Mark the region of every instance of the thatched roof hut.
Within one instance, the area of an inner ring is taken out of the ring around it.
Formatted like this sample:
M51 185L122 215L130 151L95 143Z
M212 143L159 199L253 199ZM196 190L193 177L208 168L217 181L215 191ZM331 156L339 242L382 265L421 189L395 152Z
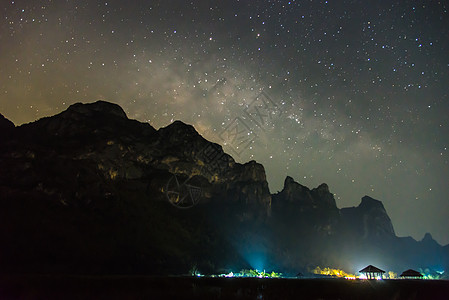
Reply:
M383 273L385 273L386 272L374 266L370 265L368 265L368 266L358 272L365 274L365 275L367 278L368 279L376 279L377 277L381 277Z
M407 278L422 278L423 276L420 272L410 269L405 271L400 275L400 277Z

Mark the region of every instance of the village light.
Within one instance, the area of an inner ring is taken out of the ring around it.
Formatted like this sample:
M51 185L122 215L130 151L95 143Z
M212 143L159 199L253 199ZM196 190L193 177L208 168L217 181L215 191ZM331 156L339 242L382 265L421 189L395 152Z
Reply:
M343 270L326 267L322 269L318 266L313 271L314 274L324 275L342 278L351 279L355 279L356 277L356 275L347 273Z
M227 278L231 277L234 277L234 274L231 270L231 272L225 275L223 276L225 277L229 277Z

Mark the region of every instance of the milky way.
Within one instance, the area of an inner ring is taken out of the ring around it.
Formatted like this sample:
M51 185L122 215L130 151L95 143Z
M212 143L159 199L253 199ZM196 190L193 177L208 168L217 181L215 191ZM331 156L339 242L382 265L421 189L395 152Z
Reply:
M0 112L18 125L60 112L75 102L90 102L101 99L120 104L129 116L159 128L177 119L192 124L205 138L221 144L239 162L256 160L265 166L271 192L281 190L286 175L311 188L325 181L335 195L339 207L356 206L365 194L382 201L393 222L397 235L421 239L425 232L431 232L439 243L449 244L449 152L449 27L448 4L444 1L109 1L48 1L5 1L1 2L0 54Z

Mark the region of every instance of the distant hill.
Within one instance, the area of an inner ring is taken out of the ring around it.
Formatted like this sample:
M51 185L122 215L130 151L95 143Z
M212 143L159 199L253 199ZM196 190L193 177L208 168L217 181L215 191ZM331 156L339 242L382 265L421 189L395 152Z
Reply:
M333 195L325 183L312 190L287 177L282 192L270 195L263 165L253 161L240 165L218 145L206 140L191 126L178 121L156 131L150 124L128 119L122 108L112 103L99 101L94 103L73 105L60 114L17 127L0 114L0 244L0 273L156 274L185 274L195 271L210 273L237 271L244 268L261 268L292 274L303 273L318 266L342 268L353 272L369 264L398 272L411 268L443 268L448 265L449 251L435 242L429 234L421 241L396 236L390 219L381 201L365 196L358 207L338 209Z

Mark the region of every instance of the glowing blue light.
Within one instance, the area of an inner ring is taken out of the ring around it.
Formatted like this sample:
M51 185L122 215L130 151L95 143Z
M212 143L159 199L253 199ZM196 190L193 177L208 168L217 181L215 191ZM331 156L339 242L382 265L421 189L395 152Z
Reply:
M265 253L259 252L254 252L248 255L247 256L247 260L249 264L250 264L252 268L260 271L265 269L265 265L266 257Z

